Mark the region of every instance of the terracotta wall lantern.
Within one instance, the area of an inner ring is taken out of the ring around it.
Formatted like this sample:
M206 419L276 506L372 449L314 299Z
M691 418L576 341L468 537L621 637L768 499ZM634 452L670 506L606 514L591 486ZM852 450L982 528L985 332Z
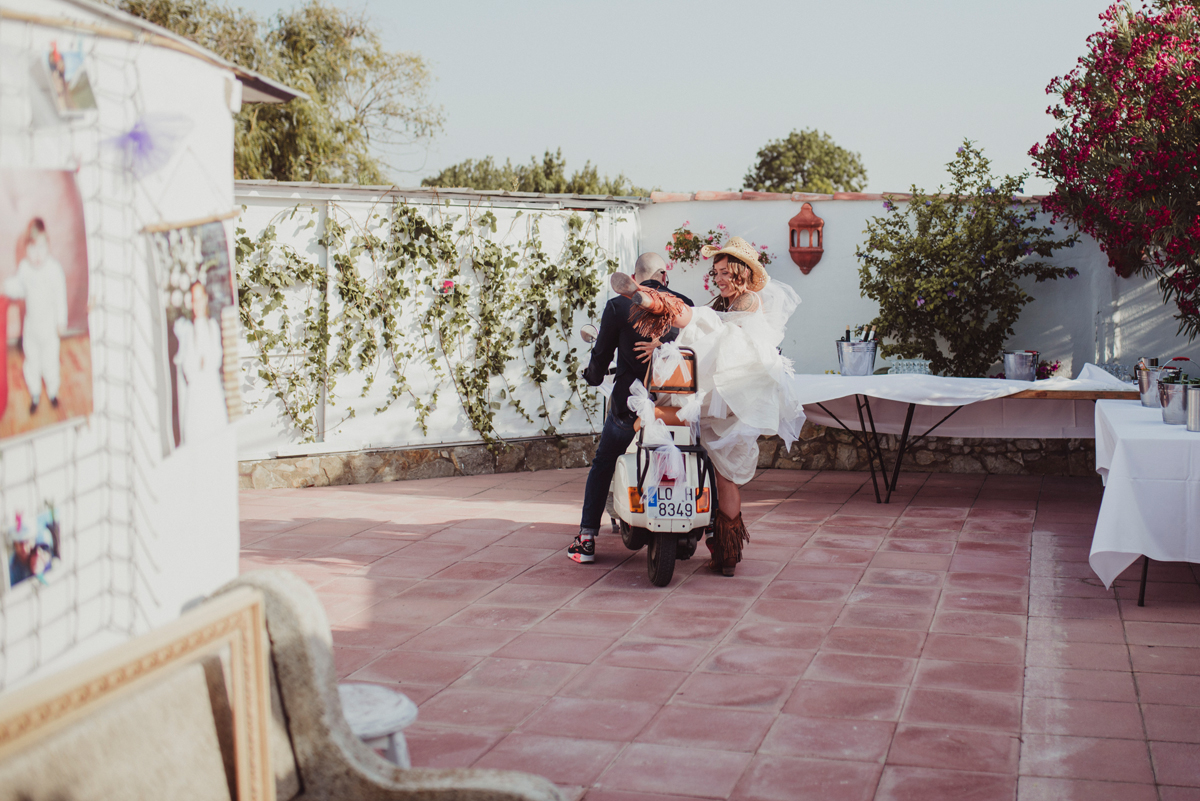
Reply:
M823 220L815 215L810 202L805 202L798 214L789 221L789 253L803 274L807 275L820 260L823 254Z

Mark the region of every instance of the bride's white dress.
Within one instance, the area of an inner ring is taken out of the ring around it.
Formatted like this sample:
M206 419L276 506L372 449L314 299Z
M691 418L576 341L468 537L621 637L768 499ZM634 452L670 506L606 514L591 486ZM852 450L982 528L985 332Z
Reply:
M708 307L694 308L690 323L682 329L676 343L695 351L699 390L703 397L699 423L701 440L720 474L740 485L752 480L758 464L758 436L779 434L789 449L797 438L804 421L803 407L794 394L792 362L778 352L788 320L801 300L792 288L772 279L757 296L755 311L720 313Z

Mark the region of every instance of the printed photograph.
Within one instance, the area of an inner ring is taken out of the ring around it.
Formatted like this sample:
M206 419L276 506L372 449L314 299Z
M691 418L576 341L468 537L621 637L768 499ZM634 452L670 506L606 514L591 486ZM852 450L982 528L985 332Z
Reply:
M82 201L72 172L49 170L0 170L0 320L4 321L6 340L3 368L0 372L0 440L90 415L93 407L91 350L88 323L88 256Z
M238 323L234 278L224 223L211 223L150 233L151 251L165 314L166 378L169 385L169 406L164 409L165 453L216 432L241 413L237 375L236 342Z
M82 50L65 52L59 49L57 42L53 42L45 61L49 76L51 88L57 110L61 115L72 116L96 109L96 102L86 67Z
M60 525L53 505L49 504L36 516L28 516L18 512L12 524L5 532L5 544L7 548L7 582L9 587L15 587L21 583L32 579L42 584L49 584L47 576L60 561Z

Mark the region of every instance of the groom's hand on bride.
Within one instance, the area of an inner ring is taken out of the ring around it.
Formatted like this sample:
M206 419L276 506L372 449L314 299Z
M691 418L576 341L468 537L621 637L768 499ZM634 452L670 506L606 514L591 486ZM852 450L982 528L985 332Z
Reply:
M637 352L639 361L646 363L650 362L653 351L661 345L661 340L656 338L645 342L639 343L634 346L634 350Z

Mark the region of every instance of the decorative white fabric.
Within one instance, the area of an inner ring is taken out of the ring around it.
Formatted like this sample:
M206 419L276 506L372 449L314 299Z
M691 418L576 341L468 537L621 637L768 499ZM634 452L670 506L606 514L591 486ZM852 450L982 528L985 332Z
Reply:
M993 436L1004 439L1090 439L1096 436L1096 410L1091 401L1059 401L1055 399L1039 399L1036 403L1001 397L971 403L937 428L935 436ZM874 398L870 412L875 418L875 429L882 434L898 434L903 430L909 402L919 403L912 417L912 433L922 434L947 414L946 403L926 405L919 397L920 381L912 382L905 379L931 379L943 397L973 383L986 391L996 389L994 383L1020 390L1136 390L1136 385L1122 383L1095 365L1085 365L1075 380L1056 378L1042 381L998 381L994 379L939 378L928 375L874 375L860 379L876 384L881 390L864 393ZM820 401L852 429L858 429L858 412L851 396ZM804 414L818 426L839 426L833 417L814 403L804 405ZM803 375L797 380L816 379L832 386L836 375ZM882 392L908 393L908 398L887 399Z
M642 429L642 443L648 448L652 449L652 468L647 478L648 486L658 486L664 479L679 480L685 476L685 463L682 452L675 443L665 423L656 416L654 403L641 381L635 380L631 386L628 406L639 418Z
M691 375L682 351L678 343L673 341L658 346L652 362L653 385L663 385L676 370L682 370L684 380L691 381Z
M1005 396L1026 390L1071 390L1080 391L1133 390L1136 386L1124 383L1092 364L1086 364L1076 379L1059 377L1033 382L980 378L959 378L904 374L855 377L828 375L796 375L797 394L805 404L805 415L817 425L837 426L837 422L815 404L822 403L844 423L857 431L858 421L853 395L863 394L879 400L872 403L872 412L878 433L899 434L902 430L908 403L918 403L911 428L918 435L943 418L950 409L937 407L968 406L937 429L936 436L952 437L1051 438L1090 438L1094 435L1092 402L1046 399L1032 403L1021 400L1006 400Z
M1138 401L1104 400L1095 402L1096 467L1106 484L1090 554L1090 566L1107 587L1142 554L1155 560L1200 562L1200 432L1188 432L1184 426L1163 424L1160 409L1142 407Z
M792 393L793 372L791 362L780 355L777 347L782 340L788 319L801 301L793 289L779 282L770 281L758 295L758 308L750 312L719 313L708 307L693 308L691 320L675 342L696 352L697 385L701 395L700 438L720 475L740 485L752 480L758 464L758 436L780 434L790 447L803 423L803 409Z

